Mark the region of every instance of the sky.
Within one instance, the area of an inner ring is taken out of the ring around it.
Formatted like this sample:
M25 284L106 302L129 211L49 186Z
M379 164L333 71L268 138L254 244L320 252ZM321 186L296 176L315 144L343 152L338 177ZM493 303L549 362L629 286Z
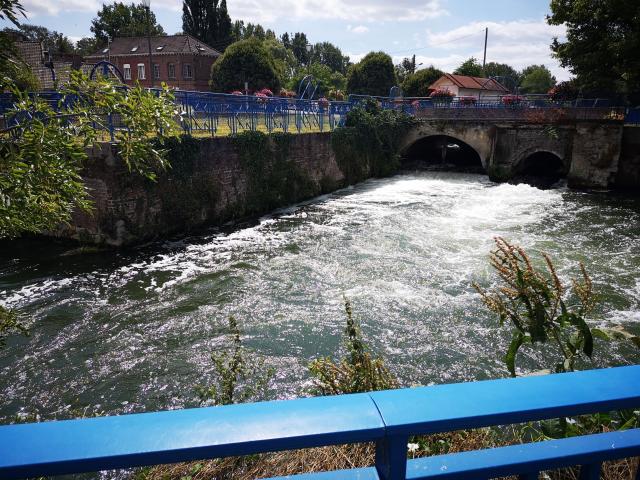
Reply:
M259 23L280 35L285 32L305 31L310 43L328 41L336 45L355 62L368 52L382 50L390 54L396 63L415 54L417 63L424 67L431 65L450 72L471 55L482 60L484 41L484 28L489 28L487 62L507 63L517 69L533 64L545 64L559 81L568 79L570 74L552 58L549 46L554 37L564 38L565 30L563 26L548 26L544 18L549 12L549 0L257 0L226 0L232 20L241 19L247 22ZM43 25L50 29L60 31L74 40L90 35L90 22L103 3L114 3L107 0L21 0L28 13L28 23ZM181 31L181 12L182 0L151 0L151 7L167 34ZM0 21L0 27L8 23Z

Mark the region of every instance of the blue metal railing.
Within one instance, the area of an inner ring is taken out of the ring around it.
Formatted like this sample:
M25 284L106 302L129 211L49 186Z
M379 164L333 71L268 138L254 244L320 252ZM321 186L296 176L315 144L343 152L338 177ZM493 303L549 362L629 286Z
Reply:
M531 421L636 407L640 407L640 365L582 372L435 386L358 394L180 410L74 420L0 426L0 478L9 479L122 468L360 442L376 442L375 467L303 475L299 478L383 479L388 480L431 478L466 479L518 475L528 479L537 478L539 471L582 464L582 478L596 479L603 461L640 455L640 429L636 429L536 443L407 460L407 443L410 436Z
M202 132L212 135L233 134L247 130L295 132L332 130L343 125L350 110L366 99L375 99L385 109L401 111L417 117L439 119L512 120L541 122L580 119L622 120L627 114L627 119L636 114L605 99L583 99L568 101L553 101L544 95L506 96L484 96L479 99L468 97L445 99L436 99L428 97L374 97L362 95L350 95L347 102L242 95L176 90L174 96L181 113L181 126L186 134ZM11 94L0 94L0 129L20 123L20 115L8 115L13 106ZM114 132L124 128L117 115L107 116L96 128L107 130L113 140ZM57 92L42 92L34 94L47 101L56 109L63 97Z

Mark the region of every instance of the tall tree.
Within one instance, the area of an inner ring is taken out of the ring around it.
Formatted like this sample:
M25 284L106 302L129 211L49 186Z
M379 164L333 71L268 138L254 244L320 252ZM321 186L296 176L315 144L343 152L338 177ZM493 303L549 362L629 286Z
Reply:
M453 73L458 75L462 75L476 77L482 77L482 66L475 57L471 57L461 64Z
M345 74L349 63L349 57L342 54L342 51L336 46L328 42L324 42L320 43L317 43L313 46L311 58L311 63L317 63L329 67L331 71L338 72Z
M488 62L485 66L484 73L483 77L503 77L499 80L506 84L512 83L517 84L520 80L520 74L514 68L507 64L494 62ZM503 80L505 79L512 79L510 80Z
M184 32L193 36L208 45L212 45L218 37L218 22L217 18L218 10L218 0L183 0L183 10L182 19Z
M308 40L305 33L300 32L296 32L293 37L291 43L291 47L294 54L300 63L305 65L309 63L310 56L310 52L307 51Z
M218 48L222 51L233 42L232 27L231 19L228 12L226 0L222 0L218 12L218 32L217 45L211 45Z
M543 65L532 65L522 70L522 80L520 86L521 92L526 93L539 94L548 93L550 89L556 85L556 80L547 67Z
M396 78L394 66L391 57L387 54L383 52L370 52L358 63L353 66L350 70L347 79L347 90L349 93L381 96L387 96L390 90L396 83Z
M13 79L14 84L20 89L32 91L38 90L39 86L37 80L26 63L19 57L15 46L14 35L7 29L0 31L0 79L7 78ZM16 28L21 28L20 17L26 17L25 11L19 0L0 0L0 20L7 20L13 24ZM0 92L4 91L4 88L0 88Z
M121 2L116 2L109 5L104 5L92 22L91 30L101 46L106 45L109 38L113 38L127 36L145 36L147 33L147 11L144 6L133 4L127 5ZM158 24L154 13L150 11L150 32L152 36L165 35L163 28Z
M29 41L33 41L42 42L51 53L58 53L67 54L74 53L75 49L72 41L63 34L56 31L52 31L43 26L28 24L20 24L17 30L9 29L4 29L9 33L14 33L24 38Z
M604 94L614 92L626 94L634 101L640 101L640 3L636 0L583 0L579 1L559 0L552 0L550 6L552 14L546 18L549 24L556 25L566 25L566 42L555 38L551 46L554 55L559 59L562 66L569 68L586 91L593 91Z

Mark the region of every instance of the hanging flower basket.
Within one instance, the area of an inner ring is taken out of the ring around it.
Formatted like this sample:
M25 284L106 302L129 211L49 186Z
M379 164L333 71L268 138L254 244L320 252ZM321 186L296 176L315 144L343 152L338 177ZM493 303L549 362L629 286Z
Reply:
M517 106L521 104L523 100L523 97L516 95L507 95L502 97L502 101L503 105L508 106Z
M455 96L452 92L447 89L435 89L429 96L435 104L446 104L446 105L450 104Z
M472 106L476 104L477 102L477 98L473 96L462 96L457 98L460 105L467 106Z
M258 98L257 99L259 103L265 103L268 101L268 97L266 94L259 92L258 92L253 95Z

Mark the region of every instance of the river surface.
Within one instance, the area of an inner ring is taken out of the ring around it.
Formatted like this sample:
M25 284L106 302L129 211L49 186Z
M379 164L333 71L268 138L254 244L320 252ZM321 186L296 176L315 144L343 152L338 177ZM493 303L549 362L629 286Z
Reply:
M0 354L0 423L13 422L17 417L64 418L83 411L117 413L196 405L195 385L210 383L213 374L210 353L226 345L227 316L233 314L243 327L245 343L278 371L268 389L271 398L288 398L303 394L309 383L308 362L320 356L333 355L339 350L344 326L343 297L349 298L367 341L405 385L440 383L507 376L502 360L510 330L498 327L496 318L484 308L470 284L474 279L488 286L494 279L487 260L495 234L519 243L533 254L545 250L555 259L562 277L578 274L577 262L582 260L593 277L601 302L592 320L596 324L617 325L640 334L640 199L580 193L561 188L543 191L526 185L493 184L481 175L423 172L370 181L278 212L254 222L121 252L79 253L52 242L32 242L4 247L0 255L0 303L19 309L32 334L28 338L13 336ZM598 342L592 367L640 363L640 353L631 346ZM518 362L524 372L549 366L549 354L525 348Z

